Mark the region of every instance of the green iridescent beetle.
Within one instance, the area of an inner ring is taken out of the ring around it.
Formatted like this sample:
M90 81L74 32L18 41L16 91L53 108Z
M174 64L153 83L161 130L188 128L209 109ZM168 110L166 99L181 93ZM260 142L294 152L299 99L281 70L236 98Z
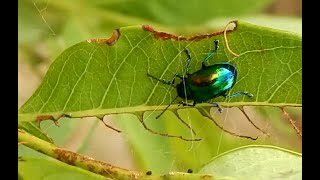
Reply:
M193 100L193 104L188 104L182 101L178 102L184 106L194 106L198 103L209 103L213 105L218 108L219 112L222 112L222 109L217 102L210 102L207 100L213 99L220 96L224 96L226 98L230 98L235 97L241 95L245 95L251 98L254 96L249 93L244 91L240 91L235 93L231 95L227 95L230 89L235 85L237 78L237 69L235 65L226 62L224 63L219 63L208 66L205 65L208 60L215 54L219 47L219 41L215 39L215 49L206 57L202 63L202 68L199 70L191 74L189 73L189 69L192 60L189 51L185 49L188 59L186 70L186 75L185 77L177 73L174 77L179 77L182 81L178 84L174 86L175 79L168 81L164 79L159 79L147 73L147 75L165 84L175 87L177 91L177 95L169 105L163 110L161 114L155 118L159 118L175 100L179 97L189 100Z

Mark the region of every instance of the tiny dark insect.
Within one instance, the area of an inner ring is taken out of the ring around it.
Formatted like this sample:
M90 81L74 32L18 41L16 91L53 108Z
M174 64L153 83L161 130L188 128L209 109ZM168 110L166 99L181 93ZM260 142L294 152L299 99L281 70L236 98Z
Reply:
M147 170L146 175L152 175L152 171L148 171Z
M219 47L219 40L214 40L215 47L202 62L202 68L194 73L189 73L189 69L192 60L189 51L185 48L185 52L188 58L187 63L186 72L186 76L176 73L172 81L168 81L164 79L160 79L153 76L154 75L147 74L148 76L165 84L169 85L177 89L177 95L171 102L156 118L157 119L161 116L178 97L188 100L193 100L193 104L189 104L180 100L179 104L185 106L194 106L198 103L208 103L218 108L218 109L221 114L222 109L218 103L208 101L220 96L222 96L229 99L240 95L244 95L252 99L253 95L245 91L239 91L229 96L228 93L235 84L237 79L237 69L235 65L226 62L214 64L207 67L206 63L217 51ZM237 136L251 139L255 140L258 138L251 138L253 137L239 135L230 132L222 128L224 131ZM176 76L182 81L178 84L174 85Z
M187 172L188 173L193 173L193 170L192 169L188 169Z

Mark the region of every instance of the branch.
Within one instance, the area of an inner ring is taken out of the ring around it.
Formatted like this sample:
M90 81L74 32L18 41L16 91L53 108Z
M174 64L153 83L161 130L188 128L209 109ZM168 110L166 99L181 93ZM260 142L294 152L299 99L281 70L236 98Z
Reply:
M18 144L22 144L39 152L46 155L73 166L75 166L94 173L102 175L109 178L118 179L147 179L151 180L172 179L172 180L177 179L214 179L212 175L194 174L178 172L174 172L167 174L159 176L153 175L149 172L145 173L134 171L129 170L114 166L110 164L96 160L92 158L81 155L67 150L56 146L56 145L50 143L38 138L22 130L18 129Z

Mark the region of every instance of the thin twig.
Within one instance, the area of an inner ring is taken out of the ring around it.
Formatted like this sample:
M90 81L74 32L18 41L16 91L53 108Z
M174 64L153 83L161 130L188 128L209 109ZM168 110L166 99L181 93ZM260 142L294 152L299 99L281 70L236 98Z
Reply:
M237 26L236 20L235 22L234 20L229 22L228 22L226 26L225 25L224 34L224 38L226 46L226 47L230 53L236 57L239 57L239 55L231 50L229 47L227 39L227 34L226 36L228 26L232 23L233 23Z

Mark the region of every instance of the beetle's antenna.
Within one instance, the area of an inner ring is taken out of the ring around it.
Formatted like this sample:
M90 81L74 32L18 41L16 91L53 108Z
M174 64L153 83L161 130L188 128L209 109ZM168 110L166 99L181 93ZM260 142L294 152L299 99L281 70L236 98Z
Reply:
M157 120L169 107L169 106L173 104L173 102L180 96L177 95L170 103L156 118ZM177 118L186 126L191 130L194 135L196 135L196 133L189 124L184 121L177 115Z
M152 75L148 73L147 74L148 76L163 83L164 84L170 85L171 86L175 88L177 87L173 84L174 82L174 81L173 79L170 83L170 81L165 81L167 80L157 78Z
M179 96L177 95L170 103L156 118L157 119L168 109ZM184 121L177 115L177 118L186 126L191 130L194 135L196 135L196 133L189 124Z
M178 94L170 103L157 117L155 118L158 119L169 107L170 106L171 106L174 101L178 98Z

